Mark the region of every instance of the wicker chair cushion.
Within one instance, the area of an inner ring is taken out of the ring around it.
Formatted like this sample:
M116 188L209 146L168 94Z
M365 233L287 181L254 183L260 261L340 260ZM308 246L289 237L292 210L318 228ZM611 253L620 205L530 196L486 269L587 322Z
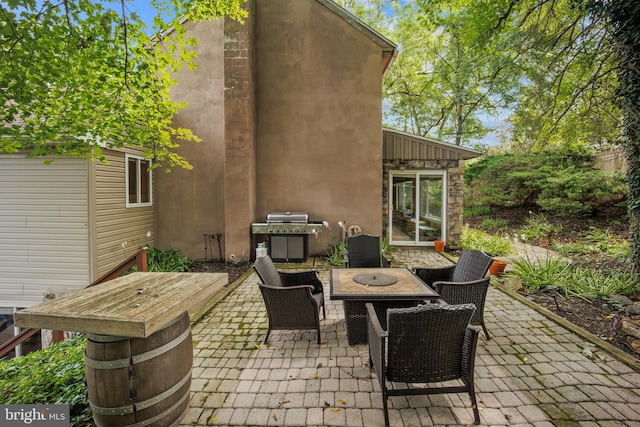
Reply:
M255 259L254 267L262 282L271 286L279 287L284 286L281 278L279 273L270 257L266 256L264 257L260 257Z

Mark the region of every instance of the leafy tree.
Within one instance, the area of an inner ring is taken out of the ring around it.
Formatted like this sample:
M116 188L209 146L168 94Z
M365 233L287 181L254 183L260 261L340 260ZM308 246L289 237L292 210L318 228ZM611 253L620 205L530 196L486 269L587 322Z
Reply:
M144 146L146 156L168 167L178 166L190 167L186 161L174 152L180 141L199 141L190 130L172 126L172 118L184 105L170 100L169 90L175 83L169 74L185 65L192 67L193 53L188 50L196 41L186 37L179 18L184 17L195 20L217 18L225 15L240 20L247 14L242 8L243 0L192 1L172 0L170 4L160 0L151 1L158 13L153 22L152 37L146 34L147 28L139 16L128 10L125 0L79 0L59 2L28 0L11 0L0 5L0 37L2 48L0 54L1 84L0 95L3 106L0 119L5 125L0 128L0 152L9 153L28 148L30 156L70 155L94 159L104 159L101 147ZM163 18L170 11L177 17L167 23Z
M417 6L410 3L404 6L396 6L396 24L390 37L401 45L401 53L385 82L385 101L389 106L385 119L397 128L424 136L428 136L460 145L473 139L483 137L489 130L483 123L484 116L497 115L505 105L504 101L514 83L515 75L509 71L513 54L509 49L503 49L502 43L486 37L485 33L477 31L476 22L480 18L467 12L475 1L459 0L454 2L418 1Z
M612 32L616 47L615 52L619 67L617 93L620 97L620 102L624 125L624 140L623 145L628 163L627 182L629 189L629 208L630 230L632 262L636 276L640 273L640 3L633 0L619 0L613 1L595 0L592 7L597 12L603 12L612 28Z

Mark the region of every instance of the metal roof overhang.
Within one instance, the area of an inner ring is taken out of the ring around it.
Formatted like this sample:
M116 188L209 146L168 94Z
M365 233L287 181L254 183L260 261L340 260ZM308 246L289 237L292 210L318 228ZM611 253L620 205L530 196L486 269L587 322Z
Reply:
M476 150L447 143L387 128L383 128L383 160L465 160L478 157L483 154Z

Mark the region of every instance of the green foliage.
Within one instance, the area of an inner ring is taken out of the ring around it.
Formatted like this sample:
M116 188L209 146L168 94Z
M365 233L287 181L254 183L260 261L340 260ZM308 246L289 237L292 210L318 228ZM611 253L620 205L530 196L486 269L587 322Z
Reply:
M244 0L193 1L193 2L153 0L152 4L158 12L152 29L156 36L148 36L145 25L137 14L127 11L123 2L121 10L108 0L80 0L58 3L20 0L2 4L0 67L2 86L2 109L0 121L9 125L0 127L0 153L9 153L28 148L30 156L68 155L104 160L101 147L113 148L128 145L143 147L145 156L154 159L154 165L191 167L176 151L179 141L199 141L190 130L172 125L173 116L186 105L171 100L169 91L175 84L171 74L185 66L194 68L194 53L188 49L196 42L186 37L180 18L207 19L228 15L239 20L247 14L241 7ZM170 9L176 16L169 24L162 19Z
M553 249L561 254L569 256L600 254L606 255L608 257L622 261L630 258L630 242L619 238L608 230L602 230L592 227L582 234L583 239L581 242L569 244L554 244Z
M610 1L600 0L595 0L590 3L593 10L607 19L615 42L615 49L610 50L615 53L615 59L619 68L617 75L618 81L617 92L624 128L622 133L623 137L623 146L628 163L627 181L629 189L629 211L632 266L636 274L640 274L640 72L637 65L640 61L640 9L637 1L631 0Z
M147 248L147 256L148 270L151 272L185 272L189 270L194 263L185 256L180 256L180 251L178 248L174 248L167 250L162 250L145 245Z
M540 214L531 214L526 220L524 226L516 233L520 236L524 237L524 240L542 239L551 238L562 233L563 229L562 225L551 223L546 215Z
M86 341L84 335L72 339L68 339L41 350L0 363L0 404L66 404L70 406L70 427L84 427L93 425L92 413L85 397L86 389L84 385L84 350Z
M491 256L502 256L513 252L513 248L510 239L497 235L488 234L481 231L465 227L463 230L461 238L461 244L463 249L474 250L479 250L484 252Z
M393 258L393 253L398 250L398 248L389 244L388 240L385 236L380 242L381 252L387 259L392 260Z
M487 206L474 206L470 207L466 207L463 212L463 216L467 217L476 216L492 215L495 211L493 208ZM465 204L468 200L467 197L466 199L465 197Z
M622 175L603 172L594 169L592 156L587 150L564 150L556 149L538 153L516 154L504 154L485 157L465 167L466 194L473 194L473 203L478 205L510 207L523 206L529 203L536 203L541 209L559 216L583 216L591 214L601 203L609 202L614 198L624 198L626 189Z
M517 258L512 261L513 269L509 274L519 276L526 287L536 291L545 290L547 286L556 286L561 294L583 297L603 297L613 295L630 295L636 293L640 290L640 283L635 275L630 270L624 271L595 270L583 267L576 266L557 258L550 257L542 260L534 260L527 258Z
M508 229L509 228L509 224L507 220L501 219L486 219L482 221L481 226L485 229L501 230L503 231Z
M328 255L324 258L328 264L334 266L344 266L345 262L346 242L338 242L337 237L333 236L332 239L332 243L329 244L326 251Z

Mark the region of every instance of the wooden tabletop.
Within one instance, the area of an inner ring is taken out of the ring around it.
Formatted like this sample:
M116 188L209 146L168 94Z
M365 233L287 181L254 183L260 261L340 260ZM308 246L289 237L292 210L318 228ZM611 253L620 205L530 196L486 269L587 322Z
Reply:
M92 333L96 334L137 338L145 338L164 327L184 312L195 312L206 304L218 290L228 283L228 275L224 273L159 273L137 272L111 280L35 306L15 312L15 322L17 326L23 327Z
M436 299L440 296L407 268L333 268L330 274L330 300L373 300L384 299L395 300ZM388 285L367 285L356 282L363 275L380 275L391 276L395 279L395 283Z

